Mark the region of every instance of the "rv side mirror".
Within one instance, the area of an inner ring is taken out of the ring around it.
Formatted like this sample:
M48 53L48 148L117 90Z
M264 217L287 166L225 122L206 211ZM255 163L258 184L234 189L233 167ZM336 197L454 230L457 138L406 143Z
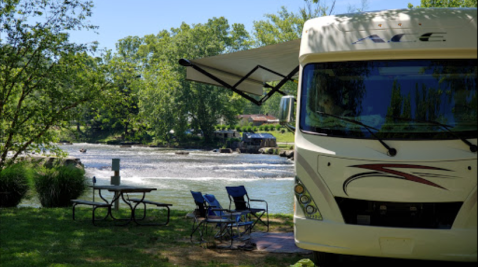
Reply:
M281 98L279 114L279 120L281 125L285 125L288 129L295 130L295 97L291 96L285 96Z

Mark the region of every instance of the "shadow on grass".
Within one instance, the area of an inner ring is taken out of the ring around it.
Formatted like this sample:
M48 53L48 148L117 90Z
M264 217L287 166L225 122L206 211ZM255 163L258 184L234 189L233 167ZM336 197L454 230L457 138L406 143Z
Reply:
M94 226L91 221L91 208L76 207L76 221L72 220L72 208L43 209L29 208L16 208L0 209L0 261L2 267L19 266L156 266L238 266L289 266L299 259L297 255L282 255L252 254L241 251L218 251L205 249L196 244L191 244L189 237L191 231L192 221L185 217L186 212L172 210L170 222L168 226L138 226L133 223L127 226L115 226L112 220L99 222L99 226ZM164 219L165 214L164 210L155 209L148 212L146 220L155 221ZM127 210L115 211L117 217L129 217ZM96 216L100 218L106 212L99 209Z

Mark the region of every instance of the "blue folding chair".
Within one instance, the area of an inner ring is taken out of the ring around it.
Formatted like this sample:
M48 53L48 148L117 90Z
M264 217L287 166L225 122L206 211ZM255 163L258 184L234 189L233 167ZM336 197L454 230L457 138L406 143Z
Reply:
M220 217L225 219L230 218L234 219L235 223L232 225L237 228L237 236L232 233L231 234L233 237L240 237L247 232L251 232L253 221L248 220L247 216L248 212L237 212L229 210L223 209L219 202L214 195L210 194L205 194L204 197L209 206L209 216L215 216ZM241 233L240 228L241 227L245 228Z
M194 201L197 207L193 214L194 214L194 222L192 227L192 231L190 237L192 243L193 241L193 236L196 231L199 231L200 239L202 241L204 241L203 235L204 237L203 231L207 237L208 224L212 223L213 224L219 227L219 232L214 236L221 239L226 236L229 227L229 233L233 232L232 228L236 221L232 217L224 216L218 216L214 215L214 212L223 210L212 206L209 206L201 192L197 192L191 191ZM230 246L232 246L233 240L232 236L230 237L231 242Z
M244 186L230 186L226 188L228 194L230 202L229 209L231 209L233 202L235 206L235 211L243 212L242 211L248 212L256 218L250 228L250 230L259 222L260 222L267 227L267 231L269 231L269 221L268 204L265 200L257 199L250 199L246 190ZM265 204L265 208L255 208L251 207L250 202L260 202ZM262 216L266 215L267 221L262 220Z

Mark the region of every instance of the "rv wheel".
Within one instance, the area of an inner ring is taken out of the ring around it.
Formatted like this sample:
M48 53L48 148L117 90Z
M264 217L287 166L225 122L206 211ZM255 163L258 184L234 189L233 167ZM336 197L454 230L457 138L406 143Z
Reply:
M313 257L312 259L316 266L321 267L325 267L334 266L338 263L339 255L330 253L320 252L314 251L313 253Z

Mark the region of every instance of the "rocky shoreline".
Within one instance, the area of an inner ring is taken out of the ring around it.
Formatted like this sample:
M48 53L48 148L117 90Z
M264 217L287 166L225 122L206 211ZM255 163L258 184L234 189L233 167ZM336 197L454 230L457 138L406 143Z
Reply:
M261 154L278 155L282 157L285 157L289 159L293 159L294 157L294 150L282 150L276 147L264 147L262 148L249 150L245 149L235 148L237 149L227 148L215 149L211 151L218 153L227 153L225 154L236 153L257 154Z

